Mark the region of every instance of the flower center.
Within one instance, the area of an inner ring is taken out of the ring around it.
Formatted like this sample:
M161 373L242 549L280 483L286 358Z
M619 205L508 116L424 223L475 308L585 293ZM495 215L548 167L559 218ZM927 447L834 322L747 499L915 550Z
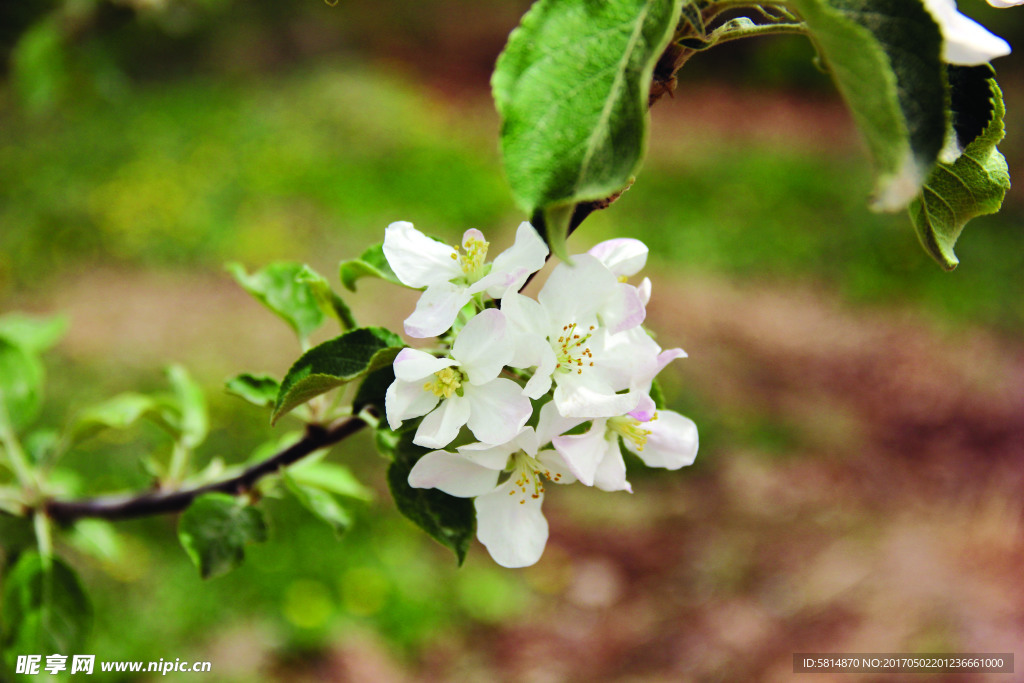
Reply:
M434 379L425 383L423 389L431 392L436 396L448 399L454 394L459 394L464 378L460 371L452 367L448 367L434 373Z
M633 443L638 451L643 451L649 435L651 434L651 430L641 426L647 424L629 416L619 416L608 419L606 425L609 432L619 435ZM657 413L655 412L651 420L657 419Z
M510 480L513 484L510 496L519 495L519 504L525 504L527 496L537 500L545 491L541 477L558 483L562 476L559 472L553 473L536 458L527 454L523 450L511 456L511 469Z
M462 271L470 283L477 281L485 274L485 264L489 243L483 239L483 234L475 230L471 230L464 236L461 255L458 249L453 249L451 258L458 261Z
M576 322L563 326L561 335L553 345L556 356L556 371L567 373L574 371L578 374L582 374L584 367L590 367L594 365L592 352L585 344L592 337L595 326L591 325L585 333L581 334L582 330L578 331Z

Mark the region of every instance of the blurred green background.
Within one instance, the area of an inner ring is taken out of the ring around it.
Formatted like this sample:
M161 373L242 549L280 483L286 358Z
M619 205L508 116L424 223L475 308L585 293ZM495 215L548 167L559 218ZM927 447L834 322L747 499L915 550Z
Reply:
M634 236L650 244L655 296L649 316L662 344L690 351L665 380L673 406L697 420L703 442L696 466L674 474L631 469L635 496L566 489L548 496L552 541L540 565L518 573L497 568L478 545L464 568L395 513L386 491L383 463L362 436L332 453L380 494L342 541L287 500L267 500L272 540L250 549L243 569L204 583L177 544L172 518L120 524L122 550L104 562L69 549L97 603L91 651L107 660L212 660L215 680L782 680L796 651L1006 651L1020 631L1023 599L1011 587L1022 552L1019 495L1024 385L1024 303L1018 279L1024 263L1023 200L1012 190L1001 214L972 222L957 248L962 266L946 274L921 250L906 215L877 215L866 210L871 172L845 110L801 38L726 45L689 62L674 96L655 107L649 157L633 188L610 209L591 217L569 244L579 250L613 236ZM245 297L221 269L229 259L255 269L273 260L306 260L334 281L338 261L355 257L395 219L452 240L472 226L503 247L522 218L503 180L487 83L491 66L527 2L233 2L229 0L65 0L0 6L0 311L67 312L73 322L67 338L49 358L48 404L40 423L59 426L78 410L119 391L159 389L163 364L183 361L209 392L214 429L201 457L240 462L276 432L261 412L221 392L223 378L242 371L283 373L299 352L284 328ZM142 429L93 440L69 455L82 494L146 487L141 458L168 446ZM399 327L415 299L371 282L351 301L362 322ZM1006 153L1013 176L1022 167L1020 61L1014 55L996 63L1008 105ZM965 3L962 8L1017 45L1024 36L1024 14ZM5 521L5 540L25 531Z

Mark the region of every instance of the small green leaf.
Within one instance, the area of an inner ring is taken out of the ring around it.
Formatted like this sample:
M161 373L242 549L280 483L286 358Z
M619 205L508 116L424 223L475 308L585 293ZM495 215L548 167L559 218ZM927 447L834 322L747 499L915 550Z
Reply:
M289 475L298 484L319 488L341 496L369 502L375 498L372 490L361 484L348 468L336 464L324 462L311 462L306 458L288 469Z
M112 524L103 520L93 519L83 519L76 522L73 529L68 538L69 542L80 551L105 562L118 562L122 557L122 546L119 535Z
M942 37L937 24L919 0L794 0L792 5L806 22L811 38L827 65L870 151L876 171L875 208L891 211L904 209L915 196L924 178L935 162L944 142L946 127L946 93L941 55Z
M492 77L493 100L502 119L501 144L506 172L517 203L531 215L540 210L546 214L549 245L554 253L560 247L573 205L582 201L603 199L623 189L641 165L648 132L648 99L654 66L667 45L680 18L680 0L538 0L510 36Z
M240 397L253 404L262 407L272 407L275 403L280 387L278 380L266 374L259 374L243 373L227 381L225 387L228 392Z
M198 497L180 518L178 532L180 542L204 579L218 576L230 572L244 561L244 549L247 544L267 541L267 526L262 512L239 498L220 493L210 493Z
M303 354L290 369L282 382L271 421L275 422L284 414L315 397L391 363L404 344L400 337L381 327L367 327L353 330L317 346Z
M1001 92L994 78L994 72L989 65L974 67L950 67L955 132L961 142L969 140L961 155L952 163L938 163L923 186L921 193L910 207L910 216L923 247L945 270L952 270L960 263L954 252L954 246L967 222L978 216L997 213L1010 186L1009 170L1004 157L995 147L1005 135L1004 121L1005 109ZM959 88L976 93L979 80L986 85L988 98L975 99L958 97ZM969 135L978 128L978 121L984 121L984 128L970 140Z
M475 509L472 500L451 496L438 490L414 488L408 484L408 476L413 466L429 449L412 444L413 433L408 431L397 434L388 430L378 430L389 433L389 438L377 439L378 446L386 449L384 454L393 458L387 476L390 490L399 511L433 538L455 553L459 566L463 562L476 531Z
M37 356L5 338L0 337L0 420L4 414L15 430L20 430L32 422L37 416L41 407L44 376L44 369Z
M352 516L337 500L334 496L322 489L311 486L307 486L299 483L286 471L283 475L286 486L300 504L315 516L329 525L338 537L344 535L352 525Z
M259 271L248 275L242 264L230 263L225 266L229 272L244 289L293 328L304 345L311 334L324 323L324 314L309 283L298 281L298 275L306 268L302 264L289 262L276 262Z
M63 96L70 82L65 45L61 24L52 14L26 29L15 45L11 55L11 75L14 88L28 111L35 113L50 110Z
M395 379L393 366L387 365L367 374L365 378L360 385L353 400L352 412L357 415L368 406L376 407L379 414L383 414L386 392Z
M356 292L356 282L363 277L375 277L396 284L402 284L392 270L383 253L383 243L379 243L370 247L358 258L342 262L339 267L339 276L344 286L351 291Z
M350 309L341 297L334 292L325 278L308 266L304 266L297 276L297 280L308 285L313 293L322 311L337 321L344 332L353 329L358 326Z
M180 423L181 439L184 446L191 449L196 447L204 441L207 435L209 426L207 405L201 388L197 385L183 366L175 364L167 368L166 373L180 412Z
M78 442L90 437L104 429L126 429L133 425L141 418L148 415L156 417L159 423L162 412L161 402L150 396L136 393L125 393L113 397L101 403L83 410L77 417L71 427L70 436L72 442Z
M39 354L53 347L64 335L68 327L68 316L58 315L43 317L26 315L18 313L10 313L0 316L0 336L30 352Z
M74 570L58 558L50 558L48 563L36 551L24 551L4 580L2 609L4 658L12 669L18 654L81 653L92 619L93 609Z

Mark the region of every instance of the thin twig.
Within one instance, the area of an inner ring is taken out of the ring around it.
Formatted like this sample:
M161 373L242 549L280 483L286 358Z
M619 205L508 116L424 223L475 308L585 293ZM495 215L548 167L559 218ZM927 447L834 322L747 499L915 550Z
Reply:
M183 511L200 495L217 492L238 495L250 491L261 478L274 473L323 448L336 444L365 427L367 423L356 417L348 417L328 426L308 424L305 434L298 442L265 460L250 467L239 475L230 479L187 490L163 492L147 492L142 494L61 501L57 500L48 500L41 506L46 515L60 523L69 523L82 518L95 518L111 520L121 520Z

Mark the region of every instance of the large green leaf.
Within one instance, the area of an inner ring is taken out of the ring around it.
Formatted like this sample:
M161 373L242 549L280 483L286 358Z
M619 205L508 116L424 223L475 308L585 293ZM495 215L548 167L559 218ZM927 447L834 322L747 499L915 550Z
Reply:
M18 654L72 654L80 652L92 620L92 607L74 570L58 558L51 558L48 563L36 551L25 551L5 578L3 588L2 616L4 631L3 642L4 658L12 668Z
M44 374L43 367L37 356L3 337L0 337L0 420L4 414L15 430L19 430L33 421L41 408Z
M180 542L204 579L228 573L243 562L245 546L250 543L267 541L267 526L261 511L247 504L244 500L223 493L211 493L199 496L181 516L178 531Z
M819 51L852 113L854 119L867 144L875 166L876 180L874 207L883 211L904 209L916 195L925 177L935 162L944 142L946 127L946 92L943 65L941 60L942 38L937 24L919 0L793 0L792 6L801 14Z
M413 444L413 429L396 433L386 429L378 430L377 447L392 460L387 476L390 490L399 511L437 541L454 552L460 565L464 560L476 531L475 509L472 500L452 496L435 489L412 488L408 482L409 473L419 458L430 450Z
M230 263L225 266L228 271L242 287L265 306L276 314L294 329L303 345L311 334L324 323L325 315L310 284L298 277L307 270L303 264L288 262L276 262L250 275L240 263Z
M321 344L304 353L289 370L282 382L272 417L272 423L297 406L319 395L392 363L404 343L399 336L383 328L375 327L365 327L356 329Z
M958 142L966 147L953 163L938 163L927 179L919 196L910 207L910 215L920 240L926 251L947 270L953 270L959 262L954 252L954 246L966 223L974 217L998 212L1010 185L1008 167L1003 155L995 148L1005 134L1004 120L1005 110L1002 95L989 65L974 67L950 67L950 84L952 89L953 123Z
M680 0L538 0L510 36L492 77L493 100L502 119L501 142L506 172L517 202L530 214L543 211L549 244L557 255L563 256L565 233L574 203L605 198L625 188L642 161L648 132L648 98L654 65L669 41L680 16Z

